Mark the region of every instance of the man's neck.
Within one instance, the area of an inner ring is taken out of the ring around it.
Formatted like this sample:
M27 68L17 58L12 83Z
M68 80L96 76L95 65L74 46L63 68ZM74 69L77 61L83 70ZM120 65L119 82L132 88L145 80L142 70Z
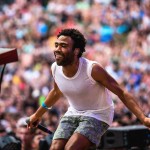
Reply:
M68 77L72 77L77 73L79 66L79 62L80 64L79 59L76 59L72 64L64 67L64 65L62 68L64 75Z

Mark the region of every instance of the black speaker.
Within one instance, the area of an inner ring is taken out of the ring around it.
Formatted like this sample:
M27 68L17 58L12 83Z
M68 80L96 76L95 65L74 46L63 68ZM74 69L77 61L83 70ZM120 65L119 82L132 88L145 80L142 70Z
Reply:
M109 128L107 132L103 135L101 145L100 144L101 149L121 148L126 148L139 147L143 148L149 146L150 144L150 130L144 126L142 125L136 125L132 126L116 127L113 127Z

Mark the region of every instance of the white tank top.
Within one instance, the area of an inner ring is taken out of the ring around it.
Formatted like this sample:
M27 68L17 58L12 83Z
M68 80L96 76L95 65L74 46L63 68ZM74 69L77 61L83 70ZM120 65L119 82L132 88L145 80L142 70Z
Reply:
M51 68L54 79L60 90L68 100L70 106L64 116L81 115L97 118L96 119L106 122L109 126L111 124L113 120L114 110L114 106L108 90L102 85L94 80L91 75L93 64L98 62L92 61L91 61L82 57L81 57L79 61L79 66L78 70L74 76L73 77L69 77L65 76L62 70L62 66L58 66L55 61L54 63L53 63Z

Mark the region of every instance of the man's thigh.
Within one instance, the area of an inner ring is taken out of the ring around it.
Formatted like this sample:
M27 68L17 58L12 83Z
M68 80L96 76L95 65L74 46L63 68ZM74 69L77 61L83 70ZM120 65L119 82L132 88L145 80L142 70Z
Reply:
M55 131L54 135L53 140L62 139L69 139L72 135L78 126L79 122L78 121L78 117L74 116L66 116L62 117L56 131Z
M106 124L106 123L91 117L85 116L81 116L80 118L79 125L75 131L74 132L74 133L78 133L84 136L97 147L99 146L102 135L106 132L109 126L109 125Z
M77 118L79 117L71 117L66 116L62 117L56 131L55 131L53 139L50 150L55 150L53 149L57 150L55 149L60 150L64 150L64 148L68 140L72 135L76 129L78 125Z
M51 146L50 145L50 150L64 150L66 144L68 140L64 139L56 139L58 140L53 140Z
M69 140L72 135L74 136L75 138L79 136L75 136L73 135L77 135L74 133L79 133L79 135L85 136L83 137L87 139L87 141L90 141L89 144L92 143L97 146L99 145L101 138L101 137L105 132L108 128L109 126L105 123L94 118L86 116L64 116L66 117L62 117L62 119L61 119L58 127L56 131L55 132L53 139L54 140L60 139ZM78 139L77 140L78 142Z
M78 133L74 133L70 138L66 144L64 149L69 150L90 150L90 148L94 148L94 150L96 149L96 147L91 141L87 139L88 138Z

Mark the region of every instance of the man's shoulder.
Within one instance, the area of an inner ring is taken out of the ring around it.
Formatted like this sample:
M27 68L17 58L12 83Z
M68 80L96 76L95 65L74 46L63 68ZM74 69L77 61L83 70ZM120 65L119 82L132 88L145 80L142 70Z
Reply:
M81 57L81 60L84 62L88 63L92 63L94 61L89 59L88 58L82 57Z
M88 58L82 57L80 58L88 62L94 62L99 63L96 61Z
M53 62L51 66L51 69L56 68L57 64L56 62Z
M52 64L52 65L56 65L56 64L55 60Z
M86 58L82 57L83 61L84 63L85 61L88 65L92 66L91 65L95 64L99 64L97 61Z
M54 77L56 69L57 64L55 63L57 62L53 62L51 66L51 70L53 77Z

